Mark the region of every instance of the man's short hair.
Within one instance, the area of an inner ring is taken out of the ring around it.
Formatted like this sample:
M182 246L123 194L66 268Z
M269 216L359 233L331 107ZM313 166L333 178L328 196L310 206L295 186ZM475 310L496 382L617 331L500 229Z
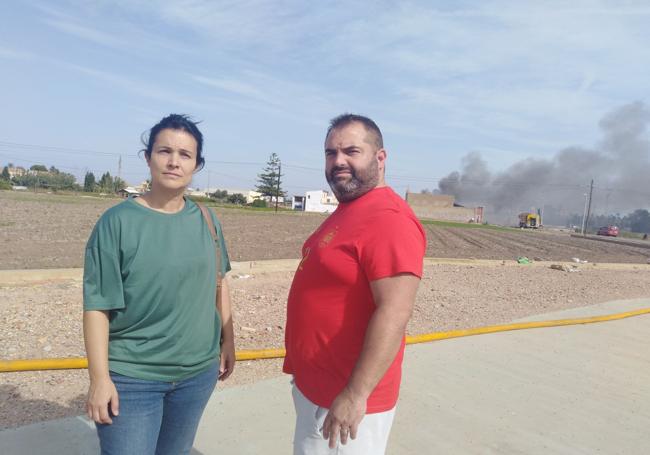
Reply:
M331 120L327 131L326 138L327 138L332 130L347 126L350 124L357 122L361 123L370 137L367 137L367 142L376 146L377 150L383 148L383 139L381 131L374 121L365 116L354 114L346 113L336 117Z

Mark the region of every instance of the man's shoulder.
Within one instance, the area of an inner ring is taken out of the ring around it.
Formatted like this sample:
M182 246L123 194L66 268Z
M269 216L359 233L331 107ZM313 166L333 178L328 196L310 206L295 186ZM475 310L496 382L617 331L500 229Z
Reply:
M372 222L376 222L380 219L385 218L403 217L417 221L417 218L408 203L403 199L390 187L381 187L382 192L369 203L366 207L368 218L372 220Z

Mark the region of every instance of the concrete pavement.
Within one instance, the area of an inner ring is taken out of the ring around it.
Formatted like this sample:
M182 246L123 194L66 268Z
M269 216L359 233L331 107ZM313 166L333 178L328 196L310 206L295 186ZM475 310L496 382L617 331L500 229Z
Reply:
M516 331L447 340L407 347L401 396L388 450L388 454L649 454L650 447L650 314L622 320L586 325ZM213 395L204 414L195 443L194 454L290 454L294 417L288 377L280 377L250 385L221 390ZM57 420L0 432L0 454L96 454L98 449L92 424L80 417ZM608 303L536 316L525 320L543 320L593 316L650 307L650 298Z

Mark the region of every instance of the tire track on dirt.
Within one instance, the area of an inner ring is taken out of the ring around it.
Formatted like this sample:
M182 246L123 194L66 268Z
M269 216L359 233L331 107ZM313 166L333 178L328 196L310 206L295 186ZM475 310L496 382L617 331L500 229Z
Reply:
M480 249L487 249L488 247L487 245L473 238L472 238L471 234L468 229L456 228L449 228L450 232L460 238L464 241Z
M427 234L427 240L428 246L442 247L443 250L449 247L446 242L445 238L441 233L439 228L429 225L425 225L425 230Z

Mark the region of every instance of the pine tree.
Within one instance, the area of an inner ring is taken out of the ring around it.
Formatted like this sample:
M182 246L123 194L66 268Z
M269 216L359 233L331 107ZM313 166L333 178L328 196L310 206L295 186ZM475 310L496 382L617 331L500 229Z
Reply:
M96 179L93 173L88 171L85 175L84 182L84 191L87 192L93 192L95 189L96 183Z
M11 177L7 166L5 166L2 171L1 176L0 174L0 179L7 180L5 181L10 181L11 179Z
M113 186L114 190L116 193L125 188L128 186L126 182L122 179L119 177L115 177L113 182Z
M113 179L109 172L105 172L101 177L99 183L99 185L102 191L110 192L113 191Z
M282 176L280 159L276 153L272 153L262 173L258 175L258 184L256 187L256 191L260 193L264 196L270 197L274 199L278 197L286 197L286 192L281 187L281 180Z

